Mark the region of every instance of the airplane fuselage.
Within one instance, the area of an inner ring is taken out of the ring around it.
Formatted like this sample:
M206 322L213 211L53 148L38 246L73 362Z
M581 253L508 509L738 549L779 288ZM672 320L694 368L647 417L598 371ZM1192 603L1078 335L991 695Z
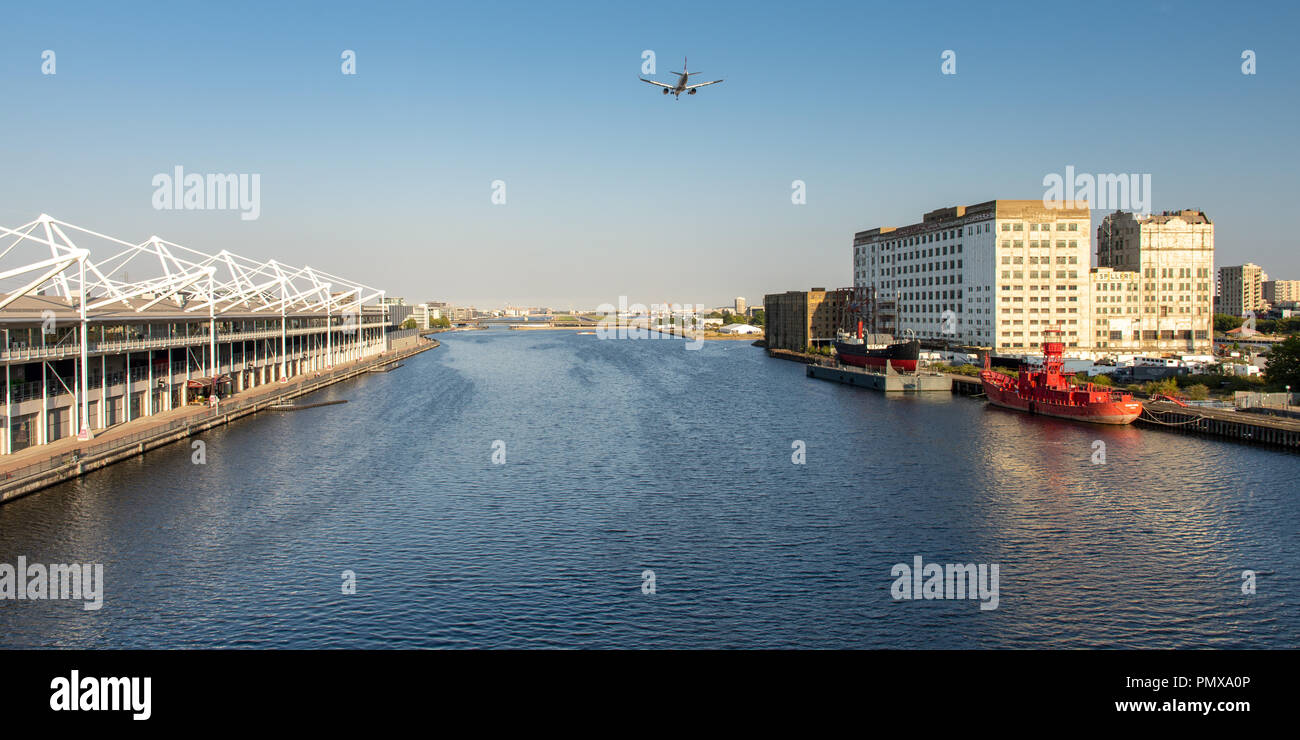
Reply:
M671 92L676 96L680 96L681 92L685 92L688 81L688 76L686 73L682 73L679 77L680 78Z

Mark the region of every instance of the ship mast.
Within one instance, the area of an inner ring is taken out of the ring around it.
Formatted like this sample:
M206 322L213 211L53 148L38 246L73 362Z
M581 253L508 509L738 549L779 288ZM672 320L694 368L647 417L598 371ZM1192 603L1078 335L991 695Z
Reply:
M1064 366L1063 359L1064 344L1062 330L1058 327L1054 327L1043 330L1044 372L1047 384L1053 384L1060 378Z
M856 335L859 339L863 339L864 327L866 332L872 334L876 333L875 315L873 296L873 288L869 286L857 285L851 289L850 298L847 306L848 310L848 317L852 320L845 323L856 324Z

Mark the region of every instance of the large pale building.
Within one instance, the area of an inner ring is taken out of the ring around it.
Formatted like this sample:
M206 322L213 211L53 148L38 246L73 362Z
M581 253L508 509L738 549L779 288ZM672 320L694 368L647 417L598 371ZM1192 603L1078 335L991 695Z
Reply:
M1249 312L1261 312L1265 309L1262 284L1268 281L1267 275L1260 266L1250 263L1242 265L1221 267L1219 271L1219 291L1220 305L1219 310L1223 313L1235 316L1244 316Z
M1091 215L1087 202L1062 203L1052 208L1037 200L994 200L974 205L943 208L925 214L921 222L901 227L881 227L856 233L853 246L855 289L872 298L875 331L902 335L913 331L918 338L991 348L996 352L1022 354L1037 351L1045 328L1061 327L1067 347L1077 352L1090 347L1092 337L1089 286Z
M1098 267L1090 273L1093 314L1093 346L1098 354L1209 354L1212 350L1214 225L1202 211L1182 210L1141 217L1118 211L1105 217L1097 230Z

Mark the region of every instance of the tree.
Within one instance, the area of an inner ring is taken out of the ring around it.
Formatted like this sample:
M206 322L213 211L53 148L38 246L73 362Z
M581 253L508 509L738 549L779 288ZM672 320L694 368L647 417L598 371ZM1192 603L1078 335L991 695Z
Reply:
M407 318L401 325L401 329L413 329L417 328L417 321L413 318Z
M1185 388L1185 393L1188 399L1195 400L1206 400L1209 396L1209 388L1203 384L1195 384Z
M760 327L764 326L765 318L765 311L762 309L756 309L751 320L752 325Z
M1099 386L1109 387L1114 385L1111 378L1104 374L1099 374L1092 377L1091 382Z
M1234 316L1227 314L1214 314L1214 330L1217 332L1226 332L1232 329L1236 329L1242 325L1243 321L1241 317Z
M1267 365L1264 372L1265 379L1271 385L1280 388L1288 385L1295 389L1300 390L1300 335L1294 335L1275 345L1268 351Z
M1178 386L1176 380L1172 377L1157 381L1152 381L1146 384L1144 390L1149 395L1168 395L1172 396L1178 394Z

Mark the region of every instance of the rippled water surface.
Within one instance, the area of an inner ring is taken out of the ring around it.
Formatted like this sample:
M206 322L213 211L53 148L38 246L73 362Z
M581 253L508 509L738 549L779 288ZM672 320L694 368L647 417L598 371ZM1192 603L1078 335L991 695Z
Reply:
M603 341L570 333L492 331L443 335L442 347L408 360L403 368L331 387L310 400L348 399L347 404L257 416L205 435L207 465L195 465L183 442L0 507L0 562L103 563L107 598L98 612L70 602L0 600L0 646L159 647L1296 647L1300 630L1297 535L1300 525L1300 455L1135 428L1104 428L1024 416L961 397L892 397L805 378L803 366L769 358L746 342L713 342L689 352L677 341ZM999 564L999 600L995 611L970 600L894 601L891 568L918 555L927 562ZM1241 593L1243 570L1258 571L1256 595ZM356 572L356 595L340 593L344 570ZM792 463L793 441L804 441L807 464ZM644 570L654 570L656 594L641 592ZM1106 462L1093 465L1094 440L1105 442ZM492 463L495 441L504 443L505 465Z

